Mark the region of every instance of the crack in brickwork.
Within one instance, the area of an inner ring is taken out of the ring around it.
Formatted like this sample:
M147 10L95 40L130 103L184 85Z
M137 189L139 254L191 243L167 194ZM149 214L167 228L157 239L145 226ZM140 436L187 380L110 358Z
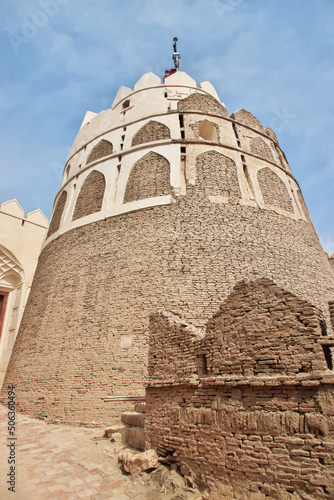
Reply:
M171 193L170 178L170 164L166 158L154 152L149 152L139 160L133 166L128 180L124 197L124 203L137 200L158 196L167 195Z
M67 198L67 192L63 191L60 196L55 209L54 212L49 228L47 235L47 237L48 237L54 233L59 229L62 216L65 206Z
M169 128L165 125L159 122L151 120L140 129L133 137L131 144L131 146L134 146L149 142L161 140L170 138L170 132Z
M97 171L92 171L87 177L84 182L82 186L76 202L75 208L72 220L75 220L80 218L91 214L100 211L102 206L105 189L105 177L101 172Z
M113 146L111 142L104 139L102 139L92 150L88 156L86 161L86 165L101 158L111 155L113 152Z
M279 176L273 172L270 168L266 167L258 171L257 175L258 181L262 194L265 205L271 205L289 212L294 212L293 205L286 186Z

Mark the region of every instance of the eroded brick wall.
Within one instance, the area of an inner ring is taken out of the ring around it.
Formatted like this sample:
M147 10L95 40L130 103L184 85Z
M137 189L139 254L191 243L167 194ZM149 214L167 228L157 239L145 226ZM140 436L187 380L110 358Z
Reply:
M334 298L334 283L329 278L330 271L327 257L303 220L293 220L271 211L245 206L238 203L210 203L207 190L198 185L187 187L187 196L179 198L169 205L152 207L103 220L68 231L47 245L41 254L21 326L7 372L5 384L15 384L19 409L34 416L72 423L104 423L117 419L124 406L101 401L104 395L143 394L147 371L147 339L150 314L162 308L170 311L198 327L203 327L238 281L246 277L266 276L316 305L329 320L328 302Z
M147 409L145 427L148 447L153 447L161 455L173 454L182 473L193 478L197 484L219 493L227 500L270 497L277 500L286 499L293 493L299 498L330 499L334 494L334 420L333 371L327 369L325 357L321 347L323 332L321 313L309 303L263 279L255 282L243 282L237 285L231 294L207 325L207 332L203 340L190 326L166 312L153 315L150 322L149 381L147 392ZM268 354L278 358L282 368L276 372L268 363ZM174 356L169 367L163 354L170 351L174 345ZM260 371L254 370L254 357L260 364L259 355L263 361ZM272 318L267 322L269 312Z
M177 109L181 112L190 111L200 111L204 113L210 113L215 114L219 116L223 116L228 117L228 113L225 107L218 101L214 97L207 95L199 93L193 93L188 97L179 101L177 105Z
M240 109L232 114L231 113L231 118L241 123L257 130L260 132L265 133L265 129L262 125L252 113L243 109Z
M334 256L331 257L329 257L329 262L331 267L334 273Z
M75 220L90 214L97 212L101 210L105 189L105 178L102 173L97 171L93 171L88 175L83 184L77 199L72 220Z
M171 193L170 178L170 166L168 160L162 156L154 152L150 152L135 163L132 169L128 180L124 197L124 203L136 200L148 198L156 196L166 195Z
M67 192L63 191L60 196L54 211L50 224L48 231L47 236L48 237L58 230L59 228L62 216L65 206L67 198Z
M258 137L256 138L251 138L250 141L250 148L251 152L257 155L270 161L274 162L274 158L270 147L262 138Z
M315 307L273 284L270 280L262 280L249 287L243 283L236 286L230 296L207 326L207 333L205 339L206 363L208 375L240 374L245 375L271 375L284 374L289 375L327 369L321 345L317 342L322 334L321 325L323 320Z
M130 145L134 146L149 142L170 138L170 132L169 128L165 125L159 122L151 120L140 129L134 136Z
M287 188L284 183L270 168L267 167L260 170L257 175L258 181L262 194L265 205L271 205L289 212L293 212L293 208L291 199L288 192Z
M199 155L196 160L196 173L198 180L196 187L197 190L209 196L216 195L220 195L237 199L240 199L240 191L235 162L227 157L215 151L211 151Z
M113 151L113 146L111 142L104 139L102 139L92 150L88 156L86 162L86 164L90 163L106 156L112 155Z

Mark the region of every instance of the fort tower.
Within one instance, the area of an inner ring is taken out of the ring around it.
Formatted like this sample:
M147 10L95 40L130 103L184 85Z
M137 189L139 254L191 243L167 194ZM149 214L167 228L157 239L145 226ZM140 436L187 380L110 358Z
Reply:
M327 258L318 240L297 182L273 131L265 128L250 112L241 109L229 115L210 82L197 83L183 71L176 71L163 81L155 75L147 72L132 89L121 86L111 108L98 114L87 112L64 169L63 179L55 200L53 214L4 384L15 384L19 411L55 422L94 424L117 418L126 405L106 403L100 399L107 395L143 395L147 372L149 315L163 309L201 328L229 295L236 284L245 279L269 278L278 286L308 301L321 311L330 332L331 326L329 305L334 299L334 277Z

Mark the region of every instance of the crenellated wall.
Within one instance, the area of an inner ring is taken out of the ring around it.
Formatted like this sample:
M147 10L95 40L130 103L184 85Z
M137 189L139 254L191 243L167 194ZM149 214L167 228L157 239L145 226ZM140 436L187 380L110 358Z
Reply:
M123 407L102 401L103 396L142 394L147 379L148 323L150 314L161 307L174 312L197 327L202 327L239 280L263 276L273 279L279 286L303 297L320 309L330 328L328 303L334 300L334 278L300 194L300 189L292 174L273 132L265 129L250 113L240 109L229 118L225 106L220 103L211 84L205 82L199 86L189 76L180 72L167 78L163 85L155 75L143 75L133 90L121 87L112 108L97 115L87 114L65 166L62 185L57 195L49 231L39 261L31 294L7 375L7 383L15 383L21 411L52 421L93 424L117 419Z

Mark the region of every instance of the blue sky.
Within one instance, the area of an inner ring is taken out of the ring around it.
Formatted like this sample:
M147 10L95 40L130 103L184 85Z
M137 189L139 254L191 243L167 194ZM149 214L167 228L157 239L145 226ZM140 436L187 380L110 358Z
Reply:
M334 0L168 0L127 0L122 2L111 0L0 0L1 23L0 40L0 108L3 119L0 137L0 166L1 172L0 203L16 197L27 213L39 207L49 219L54 197L59 187L62 169L86 111L99 112L110 107L120 85L132 87L144 72L151 71L162 76L166 68L172 66L172 38L178 35L181 57L181 69L198 81L210 80L230 113L240 108L250 110L265 127L272 126L302 191L324 249L330 253L334 253L334 230L332 221L334 210L334 157L332 150L334 127L333 99L334 77Z

